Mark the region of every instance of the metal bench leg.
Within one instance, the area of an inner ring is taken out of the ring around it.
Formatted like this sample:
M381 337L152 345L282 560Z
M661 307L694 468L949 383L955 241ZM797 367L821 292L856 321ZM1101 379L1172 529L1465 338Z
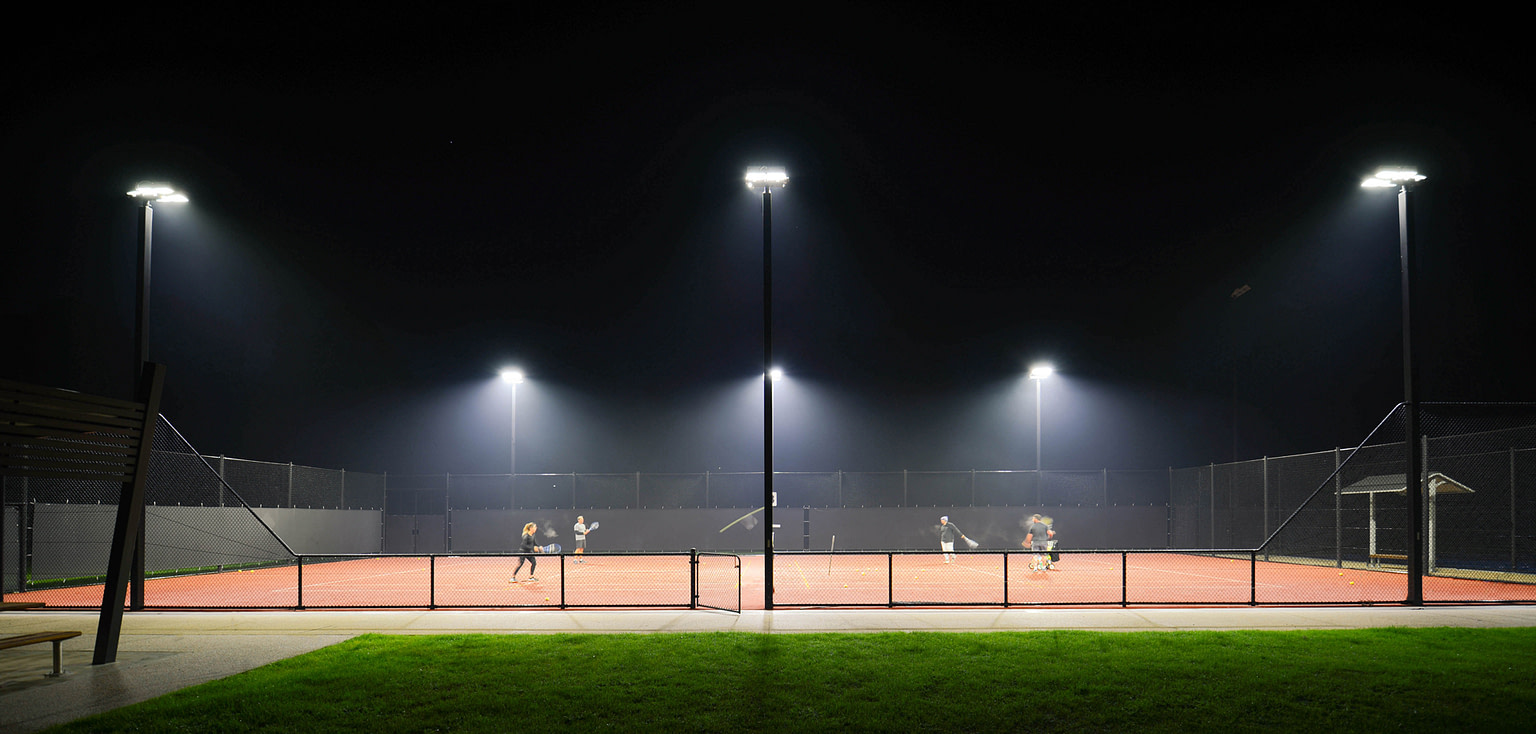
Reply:
M53 652L53 672L45 675L47 677L60 677L64 672L62 668L61 640L52 640Z

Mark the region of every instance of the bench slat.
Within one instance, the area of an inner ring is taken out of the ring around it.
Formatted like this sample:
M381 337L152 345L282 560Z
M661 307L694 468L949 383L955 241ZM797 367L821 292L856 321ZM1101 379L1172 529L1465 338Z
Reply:
M9 649L17 647L45 642L56 642L80 636L82 633L78 631L46 631L22 635L0 638L0 649Z

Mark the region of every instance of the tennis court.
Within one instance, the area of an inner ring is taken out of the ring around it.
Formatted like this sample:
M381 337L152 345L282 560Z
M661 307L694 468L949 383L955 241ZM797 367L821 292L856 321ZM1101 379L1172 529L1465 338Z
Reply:
M1406 565L1411 536L1398 410L1358 448L1156 473L1068 472L803 472L775 475L775 508L774 607L937 607L1396 604L1410 598ZM764 591L764 536L761 474L453 476L369 479L217 458L217 466L192 448L162 416L151 467L145 519L143 609L560 608L764 608ZM1528 406L1435 407L1435 439L1425 441L1422 600L1428 603L1536 602L1536 544L1529 532L1536 502L1536 411ZM8 479L0 556L4 598L78 609L99 608L117 487L108 483ZM583 513L604 518L597 547L585 556L540 554L536 582L508 583L518 561L515 530L531 520L552 543ZM1036 511L1057 517L1055 528L1070 544L1052 571L1030 571L1030 553L1017 549L1027 519ZM981 545L945 563L938 549L939 517L950 517Z

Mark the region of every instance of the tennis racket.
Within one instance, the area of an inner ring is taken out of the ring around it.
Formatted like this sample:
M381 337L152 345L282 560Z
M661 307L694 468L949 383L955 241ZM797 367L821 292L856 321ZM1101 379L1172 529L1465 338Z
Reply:
M558 543L548 544L549 545L544 546L544 552L549 553L556 553L556 554L561 552L561 547Z
M587 528L589 532L592 530L598 529L599 523L595 521Z
M980 544L976 541L965 537L965 541L971 549L977 548Z

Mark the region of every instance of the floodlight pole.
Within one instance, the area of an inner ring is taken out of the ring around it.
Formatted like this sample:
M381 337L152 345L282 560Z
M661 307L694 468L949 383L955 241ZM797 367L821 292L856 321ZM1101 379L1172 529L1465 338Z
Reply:
M1035 403L1036 423L1036 429L1035 433L1036 441L1036 464L1037 482L1042 466L1042 406L1041 402L1042 396L1042 385L1043 379L1037 377L1033 380L1036 387L1036 399Z
M149 360L148 322L150 290L153 214L153 198L143 198L139 200L141 213L138 223L138 252L135 336L134 395L144 395L144 366ZM145 606L144 589L145 583L146 551L144 523L142 511L136 515L137 527L131 529L135 536L129 582L129 609L136 611L143 610Z
M1405 182L1398 191L1403 333L1404 373L1405 443L1407 458L1405 485L1409 499L1409 522L1412 530L1407 572L1408 578L1407 603L1416 606L1423 605L1423 558L1426 541L1423 530L1423 506L1422 457L1419 448L1419 415L1416 401L1417 389L1417 376L1415 372L1411 338L1412 304L1410 293L1413 265L1414 233L1414 217L1411 185Z
M763 317L764 363L762 375L764 390L764 493L765 610L773 609L774 498L773 483L773 461L772 328L772 243L772 187L786 185L788 177L783 168L773 167L758 167L748 170L745 181L749 188L762 190L763 233Z
M512 395L510 420L511 432L510 459L509 475L511 476L511 480L515 485L516 467L516 449L517 427L517 403L518 381L513 381L512 386Z
M1037 481L1039 481L1039 474L1042 469L1042 391L1041 383L1052 375L1054 371L1053 367L1047 364L1036 364L1029 369L1028 378L1035 383L1036 389L1035 411L1036 465L1035 469Z
M773 567L774 540L773 441L773 380L770 375L772 364L772 313L771 294L772 272L771 243L772 239L771 186L764 186L762 197L764 281L763 288L764 305L763 309L764 361L763 375L764 395L764 492L765 610L773 610L774 576Z

